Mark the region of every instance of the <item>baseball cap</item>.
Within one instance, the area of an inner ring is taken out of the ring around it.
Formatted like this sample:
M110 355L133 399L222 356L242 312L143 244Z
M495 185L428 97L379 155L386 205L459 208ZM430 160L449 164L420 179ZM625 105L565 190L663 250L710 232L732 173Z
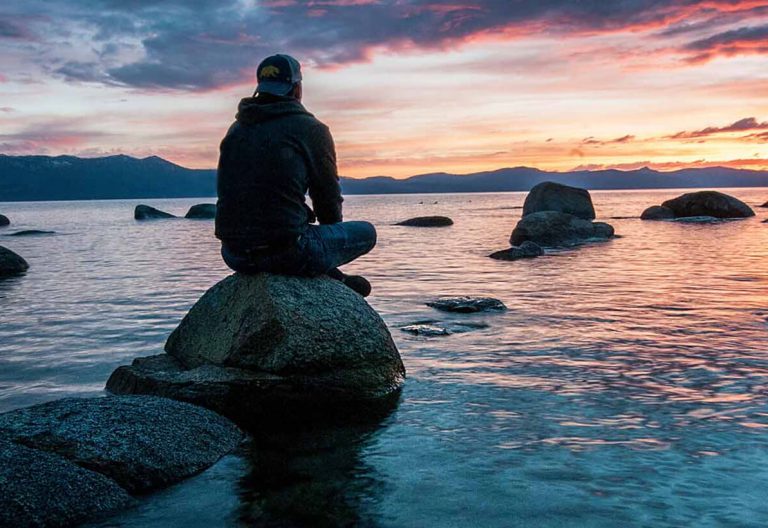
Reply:
M277 54L265 58L259 65L257 69L257 79L258 85L256 91L259 93L265 93L279 96L283 96L289 93L294 85L302 80L300 68L300 63L294 58L288 55L282 54Z

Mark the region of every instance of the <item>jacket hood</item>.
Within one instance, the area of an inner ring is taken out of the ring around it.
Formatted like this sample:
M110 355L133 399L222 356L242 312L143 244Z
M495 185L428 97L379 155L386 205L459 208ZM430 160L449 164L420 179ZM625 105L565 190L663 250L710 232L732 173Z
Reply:
M238 112L236 116L237 121L244 124L249 124L262 122L274 119L288 115L299 114L311 115L297 99L283 99L266 103L255 97L242 98L238 106Z

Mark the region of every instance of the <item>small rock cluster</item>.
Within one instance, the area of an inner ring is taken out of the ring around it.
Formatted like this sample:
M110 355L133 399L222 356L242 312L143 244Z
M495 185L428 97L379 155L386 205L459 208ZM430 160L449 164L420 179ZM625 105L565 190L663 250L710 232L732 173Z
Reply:
M575 246L591 241L606 240L614 236L614 228L605 222L592 222L597 216L588 190L563 185L553 182L544 182L532 188L525 200L522 217L512 232L510 239L511 248L491 253L490 258L510 261L528 258L534 258L544 254L544 247L558 248Z

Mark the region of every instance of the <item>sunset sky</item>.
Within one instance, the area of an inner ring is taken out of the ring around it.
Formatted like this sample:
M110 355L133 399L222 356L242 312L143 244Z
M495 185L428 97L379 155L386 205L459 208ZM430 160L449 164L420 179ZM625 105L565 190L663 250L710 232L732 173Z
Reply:
M305 106L333 130L342 175L354 177L385 175L400 177L435 171L463 173L523 165L552 170L649 166L660 169L716 165L768 169L768 0L590 0L576 1L554 0L165 0L15 0L0 2L0 153L97 156L121 153L137 156L157 155L188 167L215 167L219 141L233 119L238 100L253 93L256 66L263 57L276 52L291 53L303 63Z

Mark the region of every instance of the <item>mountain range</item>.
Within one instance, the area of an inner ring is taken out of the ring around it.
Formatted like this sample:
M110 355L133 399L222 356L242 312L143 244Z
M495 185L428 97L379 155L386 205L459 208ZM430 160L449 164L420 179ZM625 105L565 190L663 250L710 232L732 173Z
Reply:
M0 155L0 201L25 201L205 197L216 196L215 169L188 169L155 156L141 159L123 155L94 158L82 158L71 156L16 156ZM626 171L616 170L549 172L527 167L516 167L469 174L430 173L399 179L384 176L359 179L341 178L344 194L438 193L526 191L538 183L549 180L594 190L602 189L750 187L768 187L768 172L720 167L694 168L665 172L644 168Z

